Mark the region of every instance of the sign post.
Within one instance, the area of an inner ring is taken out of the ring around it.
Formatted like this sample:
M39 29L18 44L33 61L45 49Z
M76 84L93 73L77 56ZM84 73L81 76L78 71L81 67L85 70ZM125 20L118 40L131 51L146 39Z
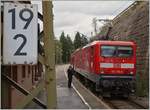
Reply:
M25 4L19 4L9 3L5 3L4 6L4 29L3 48L3 64L9 65L16 64L36 64L37 62L37 43L38 29L37 25L38 21L37 9L37 5Z
M44 62L46 67L45 70L45 80L46 84L47 98L47 108L50 109L55 109L57 106L57 96L56 85L56 81L55 64L55 45L53 29L53 18L52 5L52 1L48 0L47 1L43 0L42 2L43 10L43 21L44 37L44 47L45 57L44 55L45 62Z

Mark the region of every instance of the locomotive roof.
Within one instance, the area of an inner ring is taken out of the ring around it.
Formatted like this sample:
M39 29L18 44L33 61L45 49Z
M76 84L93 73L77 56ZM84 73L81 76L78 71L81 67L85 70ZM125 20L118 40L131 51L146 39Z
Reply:
M75 50L72 54L72 55L78 51L82 49L83 48L79 48Z
M82 48L79 48L74 51L73 54L82 49L92 46L96 44L109 45L126 45L124 46L129 45L135 45L135 43L131 41L109 41L103 40L105 41L100 40L102 41L94 41L88 44Z
M99 41L99 44L111 44L114 45L112 44L117 45L135 45L135 43L131 41Z
M82 47L84 48L97 44L110 45L135 45L135 43L131 41L108 41L104 40L106 41L95 41L91 43L86 45L87 46Z

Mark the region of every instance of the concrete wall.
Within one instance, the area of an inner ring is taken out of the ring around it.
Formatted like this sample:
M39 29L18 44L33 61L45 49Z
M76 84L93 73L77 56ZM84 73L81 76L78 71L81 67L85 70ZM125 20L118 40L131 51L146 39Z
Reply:
M137 66L136 64L137 70L137 94L142 96L144 95L148 95L149 83L148 84L149 78L149 47L148 49L149 45L149 3L147 2L135 2L133 6L129 7L130 8L123 12L113 19L113 26L108 35L111 38L109 39L128 41L135 41L137 45Z

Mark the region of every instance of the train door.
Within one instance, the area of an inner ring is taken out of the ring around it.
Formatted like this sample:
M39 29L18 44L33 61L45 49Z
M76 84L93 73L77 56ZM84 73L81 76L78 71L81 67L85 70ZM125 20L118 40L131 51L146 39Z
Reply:
M79 58L80 62L79 60L80 64L79 65L80 69L83 69L82 60L83 60L82 57L82 50L80 50L79 53Z
M94 47L92 45L90 48L90 72L93 73L94 73Z
M71 60L70 58L71 64L74 68L75 67L74 64L75 63L74 60L75 60L74 56L71 56Z
M85 50L85 70L88 71L89 71L89 49L87 48L83 49Z
M83 70L87 69L85 67L86 63L85 65L86 55L84 48L82 51L82 60Z

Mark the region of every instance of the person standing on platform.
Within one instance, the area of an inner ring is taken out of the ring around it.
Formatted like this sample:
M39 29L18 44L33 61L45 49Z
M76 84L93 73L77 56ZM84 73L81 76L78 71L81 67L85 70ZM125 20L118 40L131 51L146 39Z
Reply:
M72 66L70 65L67 71L68 77L68 88L71 88L72 79L74 72L74 70Z

